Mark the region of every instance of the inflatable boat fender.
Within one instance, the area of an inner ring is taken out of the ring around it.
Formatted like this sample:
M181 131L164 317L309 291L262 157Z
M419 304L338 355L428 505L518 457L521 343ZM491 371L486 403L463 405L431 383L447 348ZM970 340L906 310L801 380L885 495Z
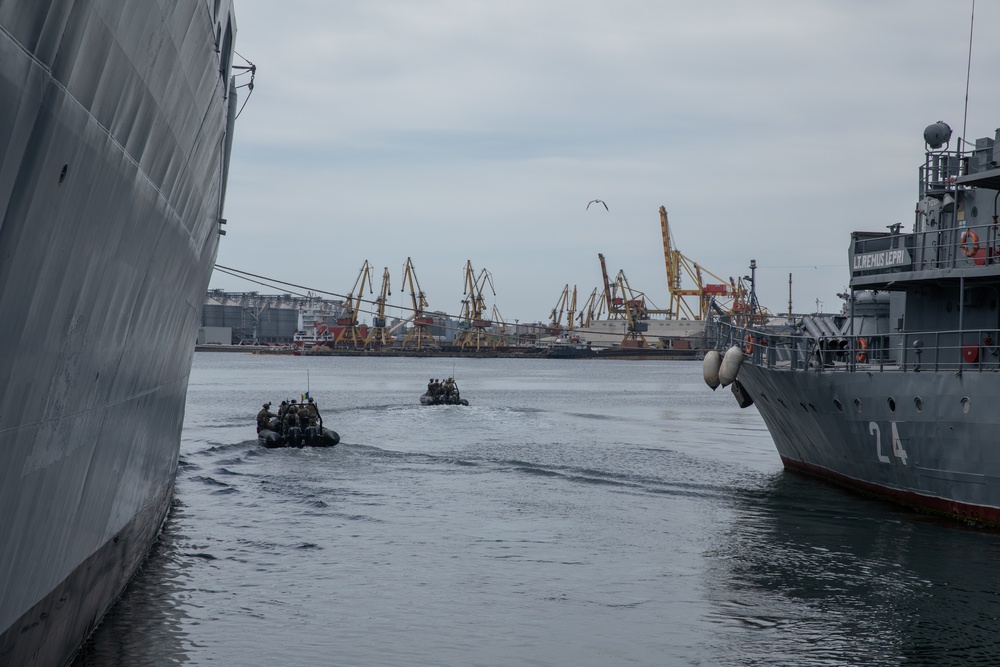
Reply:
M713 391L717 389L720 384L719 373L722 362L722 358L718 351L714 350L710 350L705 355L703 362L703 376L706 383Z
M719 381L722 387L730 386L736 378L743 360L743 350L738 346L732 346L726 352L722 359L719 371Z

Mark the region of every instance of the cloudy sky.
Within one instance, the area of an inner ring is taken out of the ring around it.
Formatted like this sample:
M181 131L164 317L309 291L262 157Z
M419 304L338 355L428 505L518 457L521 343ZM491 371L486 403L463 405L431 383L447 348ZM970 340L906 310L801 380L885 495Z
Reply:
M258 66L255 89L239 119L219 264L342 295L351 290L366 259L375 267L374 290L378 292L384 266L392 273L392 304L410 303L400 286L403 263L410 257L432 310L459 313L465 264L491 272L496 293L486 296L507 321L545 321L566 284L577 287L581 303L601 281L598 253L604 253L612 276L623 268L631 286L663 309L669 304L658 210L666 206L677 249L706 269L723 277L747 275L750 258L756 259L759 299L773 312L787 311L788 273L792 273L794 311L837 310L848 279L846 263L850 231L912 225L924 126L942 119L970 139L993 135L1000 124L1000 48L990 29L1000 24L1000 5L977 4L967 120L963 119L972 0L945 3L916 0L802 2L798 0L676 2L570 0L369 0L237 0L238 51ZM237 291L275 292L216 271L211 287ZM586 204L599 197L610 210Z

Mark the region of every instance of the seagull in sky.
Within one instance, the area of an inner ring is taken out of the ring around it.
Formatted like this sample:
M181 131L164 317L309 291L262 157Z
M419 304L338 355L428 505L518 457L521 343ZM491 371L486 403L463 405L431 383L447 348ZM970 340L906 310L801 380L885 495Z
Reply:
M595 199L590 201L587 205L587 209L589 209L589 206L594 203L598 203L604 206L606 210L609 210L607 205L603 200L597 199Z

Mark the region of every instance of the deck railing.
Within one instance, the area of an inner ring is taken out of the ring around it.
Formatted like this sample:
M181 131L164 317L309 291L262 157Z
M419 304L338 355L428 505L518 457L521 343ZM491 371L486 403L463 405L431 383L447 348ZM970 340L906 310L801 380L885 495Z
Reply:
M1000 329L972 329L961 331L904 332L874 335L813 336L803 332L799 333L791 329L749 328L719 322L716 346L723 352L735 345L742 349L745 359L756 365L774 369L843 372L855 372L986 371L1000 371Z

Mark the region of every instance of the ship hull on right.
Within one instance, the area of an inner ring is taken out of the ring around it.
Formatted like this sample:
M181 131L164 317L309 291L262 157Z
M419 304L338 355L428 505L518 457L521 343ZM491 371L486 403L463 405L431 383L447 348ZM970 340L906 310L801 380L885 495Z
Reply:
M841 313L796 316L776 324L753 318L718 322L716 330L719 351L728 352L721 370L706 356L706 382L721 375L744 407L757 406L785 466L906 505L978 523L1000 525L1000 279L1000 226L997 221L1000 198L1000 136L951 145L951 129L939 121L925 129L926 162L919 169L919 193L912 230L903 232L898 225L886 225L887 231L853 233L849 249L850 290Z

